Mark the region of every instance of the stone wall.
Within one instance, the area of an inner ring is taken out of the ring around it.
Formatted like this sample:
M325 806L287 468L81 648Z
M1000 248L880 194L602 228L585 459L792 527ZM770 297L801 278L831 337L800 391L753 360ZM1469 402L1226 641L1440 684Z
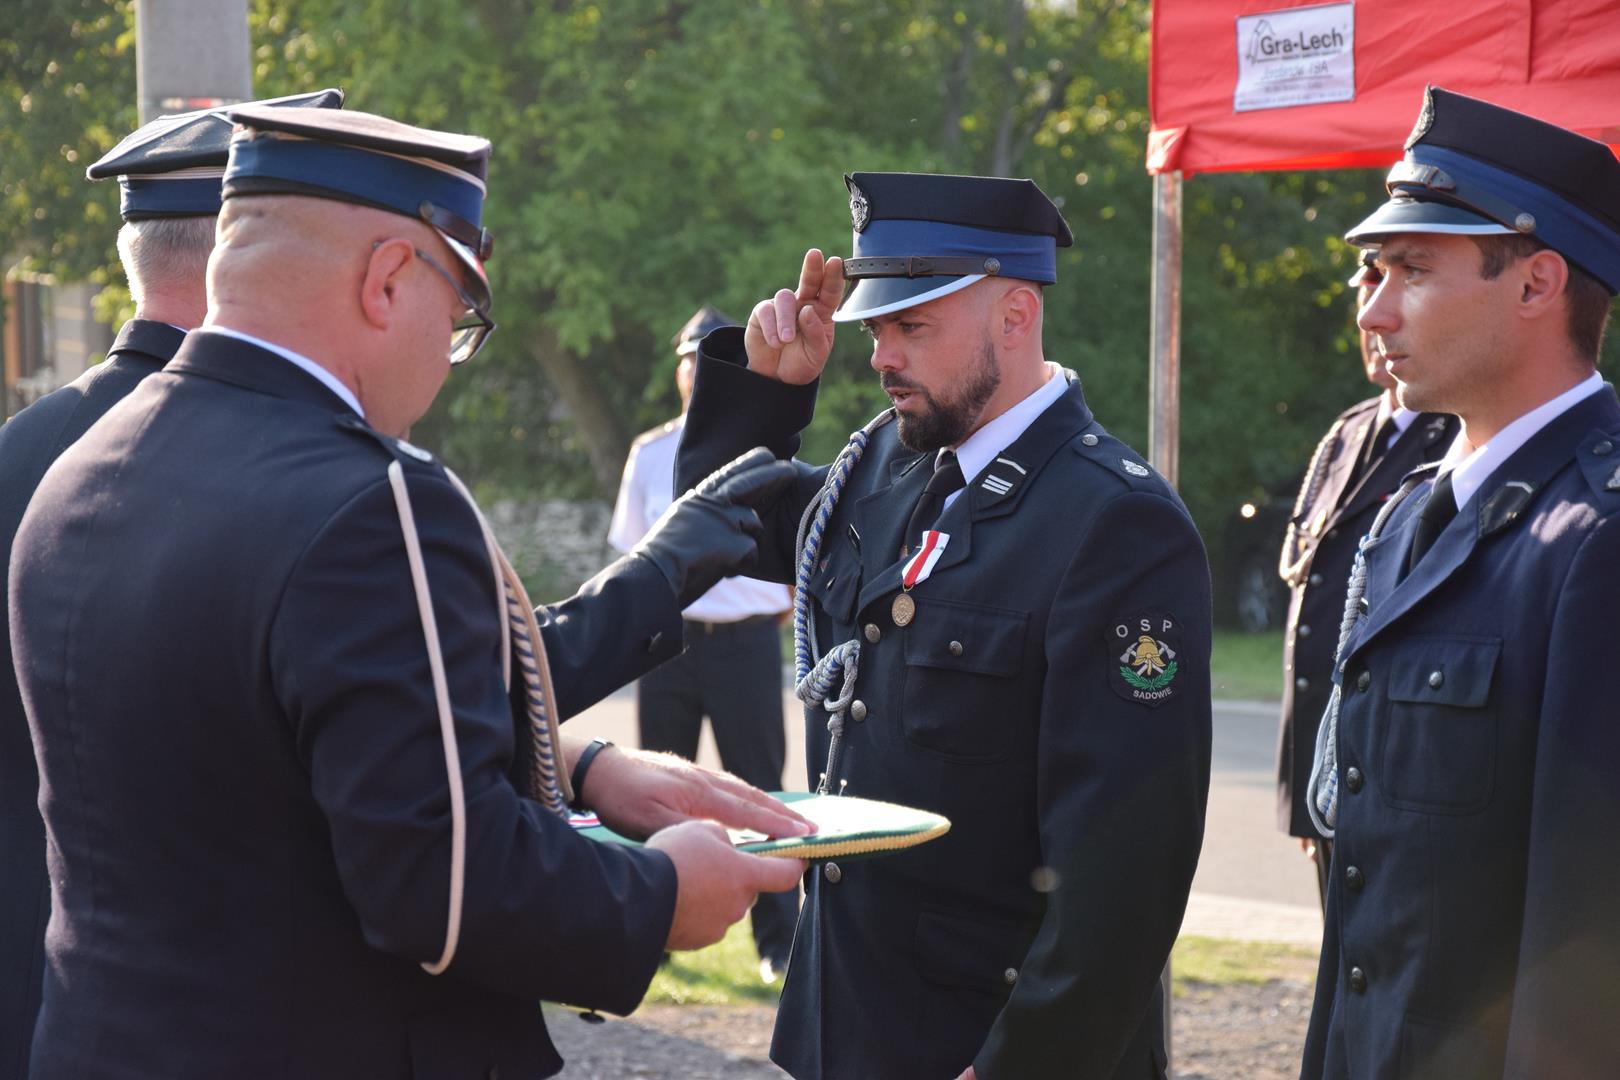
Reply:
M563 600L620 554L605 541L612 511L609 504L597 501L535 500L502 499L483 508L500 543L524 581L536 604Z

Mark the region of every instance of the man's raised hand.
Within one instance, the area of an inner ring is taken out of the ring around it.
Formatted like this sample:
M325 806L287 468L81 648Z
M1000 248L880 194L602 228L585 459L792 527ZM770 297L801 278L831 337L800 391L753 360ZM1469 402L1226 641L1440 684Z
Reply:
M810 249L805 254L797 290L780 289L775 296L754 306L744 335L749 370L791 384L806 384L819 377L832 348L834 337L833 315L843 295L843 261L838 257L825 258L819 249Z

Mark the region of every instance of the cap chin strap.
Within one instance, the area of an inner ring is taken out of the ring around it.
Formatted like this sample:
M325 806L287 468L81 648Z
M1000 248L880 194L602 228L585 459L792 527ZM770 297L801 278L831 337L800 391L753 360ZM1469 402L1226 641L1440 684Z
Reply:
M462 244L477 256L480 262L487 261L492 257L494 240L490 231L447 209L424 199L418 206L418 216L434 228Z
M1001 261L995 257L945 257L912 256L908 257L859 257L844 259L844 277L849 280L871 277L906 277L986 275L995 276L1001 272Z
M1404 160L1393 165L1386 179L1386 190L1390 195L1422 193L1436 199L1472 211L1524 234L1534 233L1537 223L1534 215L1473 184L1460 183L1453 175L1437 165Z

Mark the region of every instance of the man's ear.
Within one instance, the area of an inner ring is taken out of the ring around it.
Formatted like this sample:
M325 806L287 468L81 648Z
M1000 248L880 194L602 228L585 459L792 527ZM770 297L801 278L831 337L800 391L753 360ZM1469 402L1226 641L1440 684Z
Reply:
M403 238L393 238L375 243L366 264L360 288L360 307L365 318L375 329L386 329L397 315L402 299L403 274L414 258L414 246Z
M1523 318L1539 319L1561 309L1569 281L1569 267L1564 257L1549 249L1542 249L1520 260L1515 268L1520 286L1517 311Z
M1040 325L1041 298L1037 288L1026 284L1018 284L1007 290L998 301L999 336L1003 345L1010 347L1021 346Z

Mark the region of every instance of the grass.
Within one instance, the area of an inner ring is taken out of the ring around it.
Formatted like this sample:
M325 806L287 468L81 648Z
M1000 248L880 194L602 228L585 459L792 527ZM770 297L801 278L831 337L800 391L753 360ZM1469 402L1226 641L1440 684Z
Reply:
M655 975L645 999L645 1003L718 1005L731 1004L775 1004L780 994L780 983L768 986L761 982L758 971L758 959L748 925L745 920L732 926L720 942L702 950L674 953Z
M1256 634L1217 630L1214 635L1211 666L1214 696L1219 699L1235 699L1280 700L1282 689L1282 662L1283 642L1281 630Z
M688 1004L711 1005L750 1004L775 1005L781 985L765 986L758 977L758 961L746 923L738 923L718 944L696 952L677 953L657 972L644 1001L648 1004ZM1281 978L1311 978L1317 964L1314 950L1297 946L1188 936L1181 937L1173 948L1172 969L1178 994L1194 983L1200 989L1238 984L1257 985Z
M1172 972L1178 992L1188 982L1208 987L1239 984L1258 985L1280 978L1309 978L1316 969L1316 951L1301 946L1189 936L1183 936L1177 941L1172 953Z

